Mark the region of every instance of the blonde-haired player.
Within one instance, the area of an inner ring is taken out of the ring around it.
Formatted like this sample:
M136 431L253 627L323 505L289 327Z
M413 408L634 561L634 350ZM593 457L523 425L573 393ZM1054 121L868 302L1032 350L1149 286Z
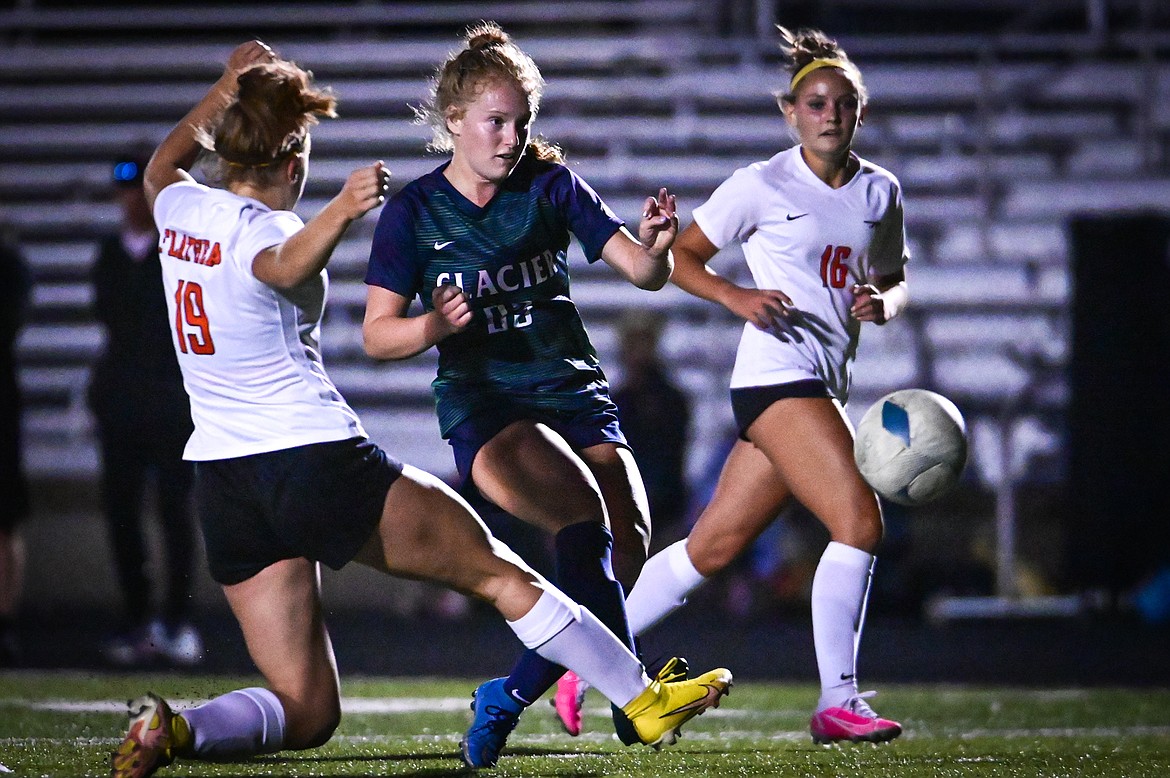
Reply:
M800 142L768 160L736 171L694 213L694 220L674 243L676 265L672 281L694 295L720 304L746 321L731 378L732 406L741 437L728 456L713 497L688 537L649 559L626 603L631 627L638 634L684 603L688 594L743 553L790 500L797 499L827 527L831 539L817 567L812 586L812 619L822 693L809 726L816 742L887 741L901 734L900 724L876 715L857 688L857 651L876 550L883 531L879 502L859 473L853 457L852 430L843 412L862 322L887 323L908 301L903 267L909 257L904 234L901 188L893 174L851 152L854 136L865 115L867 95L859 71L835 42L816 30L781 31L790 66L790 78L779 99L784 118ZM740 287L706 267L720 247L739 242L757 288Z

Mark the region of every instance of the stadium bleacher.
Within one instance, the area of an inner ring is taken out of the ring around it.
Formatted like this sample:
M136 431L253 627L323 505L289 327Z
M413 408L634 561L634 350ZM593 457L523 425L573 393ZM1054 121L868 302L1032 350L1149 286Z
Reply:
M679 192L683 218L736 167L773 154L791 142L771 95L782 82L773 37L760 37L779 12L768 3L748 3L757 14L737 27L719 15L745 4L646 0L524 2L366 2L323 4L72 7L35 1L0 11L0 103L0 218L19 233L37 278L33 309L19 346L25 392L28 465L34 476L92 476L97 463L84 393L90 362L101 347L102 332L89 315L88 272L99 236L118 222L109 197L109 163L123 148L158 139L207 89L234 43L254 33L306 66L339 93L341 117L315 132L313 177L299 211L312 215L355 165L386 158L398 186L440 162L423 151L428 131L410 121L434 66L455 45L462 27L484 17L499 20L539 62L549 83L536 129L565 147L570 160L621 216L634 219L642 197L664 184ZM871 96L871 114L858 139L858 152L898 173L905 185L907 222L915 258L910 274L914 303L904 322L865 330L853 403L857 415L883 392L910 385L938 388L974 414L995 417L1031 387L1049 385L1068 348L1069 258L1063 223L1073 213L1170 207L1170 40L1162 17L1144 25L1122 12L1114 28L1080 16L1084 3L1053 2L1048 15L1020 14L1017 2L840 0L831 4L846 30L839 37L863 70ZM336 256L324 345L329 370L380 441L422 466L445 474L452 466L429 409L433 353L399 365L378 365L361 353L362 276L375 213L351 230ZM725 386L739 323L673 288L648 294L623 283L603 265L588 266L574 248L574 294L597 346L616 378L616 318L628 307L654 307L670 317L664 348L697 405L693 470L730 420ZM867 31L849 20L882 7L923 18L911 32ZM997 28L948 29L948 6L968 22L977 8ZM1034 394L1046 418L1060 413L1065 393L1057 386ZM714 260L717 267L735 268L738 249Z

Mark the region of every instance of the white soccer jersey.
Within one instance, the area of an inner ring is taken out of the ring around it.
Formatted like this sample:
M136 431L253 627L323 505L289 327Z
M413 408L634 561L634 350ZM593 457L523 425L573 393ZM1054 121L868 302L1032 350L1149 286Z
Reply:
M694 220L712 243L720 248L739 240L757 288L781 290L794 301L789 317L767 332L745 323L731 379L731 388L772 385L819 377L843 405L848 399L851 366L858 342L860 323L848 315L854 299L850 288L874 277L896 273L909 259L905 236L900 184L890 172L862 159L859 172L845 185L835 190L817 178L804 161L797 145L766 160L735 171L694 214Z
M192 182L179 182L166 187L155 200L154 214L160 235L159 252L177 355L190 401L194 430L183 455L188 460L204 461L275 451L295 446L366 436L359 420L324 371L319 346L320 325L328 284L326 272L290 292L280 293L255 278L251 270L254 257L263 250L281 243L304 226L299 216L289 211L274 211L258 201Z

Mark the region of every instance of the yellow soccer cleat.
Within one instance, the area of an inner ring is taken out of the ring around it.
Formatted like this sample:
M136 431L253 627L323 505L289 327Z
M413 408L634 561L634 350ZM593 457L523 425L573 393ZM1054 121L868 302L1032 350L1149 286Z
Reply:
M733 682L731 672L723 667L703 674L695 678L672 681L661 680L668 673L662 673L637 697L622 708L619 715L615 716L615 725L620 739L628 745L638 742L657 748L676 742L681 725L712 707L718 707L722 697L728 693Z
M130 722L126 736L119 746L111 755L111 778L145 778L154 774L158 768L171 764L177 749L189 746L191 739L190 731L184 719L174 713L163 699L152 693L147 693L129 703Z

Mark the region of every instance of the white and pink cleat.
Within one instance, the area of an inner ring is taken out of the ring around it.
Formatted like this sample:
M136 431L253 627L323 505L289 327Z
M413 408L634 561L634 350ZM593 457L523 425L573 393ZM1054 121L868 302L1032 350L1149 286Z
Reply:
M866 698L873 696L876 692L866 692L850 697L843 706L827 708L814 714L810 723L810 731L814 742L818 744L830 744L844 742L861 742L882 743L892 740L902 733L902 726L897 722L879 717L865 701Z

